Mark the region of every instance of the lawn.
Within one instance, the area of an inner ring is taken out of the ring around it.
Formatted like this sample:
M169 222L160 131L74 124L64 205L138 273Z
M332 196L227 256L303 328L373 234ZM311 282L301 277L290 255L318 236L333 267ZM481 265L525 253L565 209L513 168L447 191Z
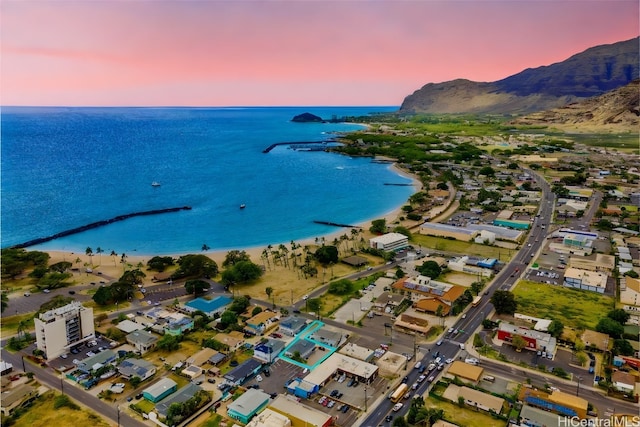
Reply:
M452 252L474 256L479 256L485 258L495 258L505 261L510 259L514 251L508 249L478 244L471 242L460 241L437 237L414 234L411 241L414 246L418 245L424 248L430 248L436 251L443 251Z
M495 427L504 427L505 423L505 420L496 419L482 411L475 412L477 411L467 408L462 408L459 406L448 401L441 401L429 397L425 399L425 408L436 408L444 410L444 415L446 420L460 426L472 426Z
M518 307L517 312L536 317L561 321L567 327L582 329L586 328L594 329L600 318L615 306L613 298L593 292L537 283L528 281L520 281L514 291Z
M54 398L55 394L52 392L47 392L31 406L27 412L19 418L14 425L16 427L45 427L53 425L68 426L81 426L104 427L108 427L111 425L106 422L95 414L84 409L75 410L65 407L54 409Z

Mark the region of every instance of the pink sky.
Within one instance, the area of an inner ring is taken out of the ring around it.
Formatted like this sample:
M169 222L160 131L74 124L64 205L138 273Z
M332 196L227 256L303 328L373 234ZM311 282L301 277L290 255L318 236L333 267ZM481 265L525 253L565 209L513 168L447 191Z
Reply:
M1 0L1 105L140 106L372 105L400 105L404 97L428 83L464 78L477 81L495 81L529 68L560 62L590 47L630 39L639 35L639 1L540 0L466 1L354 1L241 1L71 1Z

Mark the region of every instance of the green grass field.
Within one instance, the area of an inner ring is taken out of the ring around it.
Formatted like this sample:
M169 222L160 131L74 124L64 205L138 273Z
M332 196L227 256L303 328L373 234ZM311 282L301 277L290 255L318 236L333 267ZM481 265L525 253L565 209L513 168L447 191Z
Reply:
M600 318L605 316L608 311L614 308L614 301L612 297L601 295L594 292L573 289L560 286L549 285L526 281L520 281L513 292L518 304L517 312L537 317L561 321L565 326L580 329L585 328L594 329Z
M459 426L472 427L472 426L495 427L503 427L507 423L503 420L493 418L484 411L477 411L468 407L461 408L461 407L448 401L441 401L431 398L425 398L425 407L430 408L436 408L444 410L444 416L446 420L454 423Z
M412 237L411 243L415 246L419 245L424 248L428 248L437 251L446 251L489 258L496 258L504 261L509 260L516 251L503 248L478 244L471 242L466 242L430 236L421 235L416 233Z
M84 409L75 410L65 407L54 409L54 396L57 396L52 392L47 392L30 407L26 413L19 417L14 426L19 427L43 427L56 425L63 426L83 426L106 427L111 426L106 421L100 418L94 413Z

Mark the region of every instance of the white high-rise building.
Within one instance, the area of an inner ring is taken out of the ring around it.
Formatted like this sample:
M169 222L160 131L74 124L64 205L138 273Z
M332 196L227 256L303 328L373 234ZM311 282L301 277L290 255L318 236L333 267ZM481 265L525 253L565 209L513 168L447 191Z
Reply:
M35 320L35 325L37 344L37 348L45 352L47 359L51 360L68 351L73 346L81 342L85 342L95 337L93 309L85 307L77 301L74 301L69 304L59 308L48 311L39 315Z

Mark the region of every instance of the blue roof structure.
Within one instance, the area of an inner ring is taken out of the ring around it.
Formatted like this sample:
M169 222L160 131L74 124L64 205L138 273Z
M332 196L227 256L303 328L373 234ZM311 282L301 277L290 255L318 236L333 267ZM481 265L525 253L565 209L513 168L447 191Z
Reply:
M211 300L207 300L203 298L198 298L193 300L186 303L185 306L195 311L201 311L207 314L216 312L232 302L232 299L226 296L218 296Z

